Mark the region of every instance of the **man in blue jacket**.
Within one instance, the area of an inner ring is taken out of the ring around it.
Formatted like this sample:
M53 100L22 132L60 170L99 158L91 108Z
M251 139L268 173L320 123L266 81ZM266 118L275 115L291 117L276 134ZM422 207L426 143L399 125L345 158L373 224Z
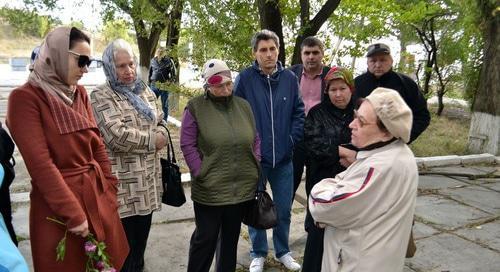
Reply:
M292 157L294 144L302 139L303 135L304 111L304 105L299 95L299 87L297 78L290 70L285 70L278 60L279 44L278 36L274 32L267 30L262 30L254 35L251 42L255 60L252 66L245 69L238 75L235 81L235 94L247 100L251 106L256 122L257 130L261 139L261 158L262 175L270 184L278 214L278 224L273 230L273 241L276 259L292 271L298 271L301 267L291 256L289 248L289 235L293 187L293 172ZM250 272L262 272L268 251L267 239L265 230L259 230L249 227L249 232L252 243Z

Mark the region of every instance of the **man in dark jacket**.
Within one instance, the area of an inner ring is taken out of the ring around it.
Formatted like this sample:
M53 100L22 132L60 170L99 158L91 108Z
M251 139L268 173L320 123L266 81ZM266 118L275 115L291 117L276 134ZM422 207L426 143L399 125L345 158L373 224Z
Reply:
M299 81L301 97L304 103L306 117L311 108L322 101L324 96L322 91L325 87L324 78L329 70L329 68L323 64L324 46L322 42L317 38L313 36L305 38L301 44L301 58L302 64L298 64L291 67L290 69L297 77ZM304 168L306 164L306 155L303 141L300 141L295 144L293 156L294 180L294 186L293 195L294 195L301 181Z
M161 97L162 108L164 113L164 120L166 121L168 117L168 98L169 94L168 90L163 87L159 87L157 83L162 83L171 82L175 81L176 77L176 68L175 64L171 58L167 56L167 53L165 48L160 47L157 51L156 55L151 61L149 72L149 77L150 87L156 95L157 97Z
M403 74L392 71L393 60L391 55L389 46L382 43L376 43L369 46L366 54L368 68L367 72L355 78L355 85L356 89L355 96L363 98L371 94L374 89L378 87L383 87L396 90L401 96L412 111L413 119L410 137L409 144L417 138L428 126L430 122L430 114L427 108L427 103L415 81ZM415 250L415 246L412 233L411 233L408 246L407 257L412 257Z
M390 54L390 48L386 44L380 43L376 43L368 46L367 59L368 71L361 75L355 78L355 85L356 89L355 96L363 98L367 96L377 87L383 87L393 89L397 91L411 109L413 114L413 123L411 131L410 141L408 144L415 140L428 126L430 121L430 115L428 110L426 101L415 81L403 74L392 71L393 58Z
M289 243L289 234L293 186L293 174L292 155L294 143L302 140L303 134L304 112L304 105L299 95L299 87L297 78L290 70L285 70L278 60L279 44L278 36L274 32L267 30L262 30L254 35L252 39L253 54L256 59L251 67L244 69L237 77L235 81L235 94L247 100L251 107L255 118L257 130L261 139L261 166L263 178L270 183L278 215L278 224L273 230L273 241L276 258L289 269L295 271L300 270L301 266L290 256ZM262 272L268 251L267 239L265 230L259 230L249 227L249 232L252 243L251 255L253 259L250 268L250 272Z

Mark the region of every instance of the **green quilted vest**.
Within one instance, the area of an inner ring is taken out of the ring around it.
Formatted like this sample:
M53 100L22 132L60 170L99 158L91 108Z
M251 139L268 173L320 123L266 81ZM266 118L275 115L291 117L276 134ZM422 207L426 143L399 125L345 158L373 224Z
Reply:
M241 98L232 96L223 98L216 98L210 95L206 97L200 96L189 101L187 107L197 122L198 130L197 143L202 159L201 169L198 176L193 177L191 191L193 200L202 204L215 206L240 203L252 199L254 195L258 179L258 169L259 165L253 153L253 145L256 132L254 118L249 104Z

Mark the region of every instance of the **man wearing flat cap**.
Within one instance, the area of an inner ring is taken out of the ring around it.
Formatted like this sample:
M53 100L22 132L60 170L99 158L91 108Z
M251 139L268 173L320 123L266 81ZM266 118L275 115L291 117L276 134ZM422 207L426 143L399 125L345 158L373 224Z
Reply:
M393 61L390 49L388 45L381 43L375 43L368 47L366 56L367 58L368 71L355 78L356 91L355 95L362 98L367 97L375 88L380 87L390 88L396 90L402 97L412 111L413 115L413 125L411 131L409 144L413 141L428 127L430 120L430 115L428 110L426 101L421 92L416 82L406 75L396 72L392 70Z
M377 88L364 99L354 116L354 120L350 123L352 144L359 149L356 162L333 178L323 179L312 188L309 199L309 210L317 226L325 226L324 249L321 272L349 271L372 271L399 272L403 270L405 254L412 225L417 193L418 171L414 155L406 144L410 139L410 133L412 125L412 112L397 91L385 88Z

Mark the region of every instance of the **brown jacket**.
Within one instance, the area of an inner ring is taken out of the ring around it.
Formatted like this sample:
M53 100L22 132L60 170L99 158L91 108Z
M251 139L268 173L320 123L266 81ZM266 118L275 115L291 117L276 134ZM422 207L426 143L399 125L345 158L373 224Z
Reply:
M23 157L32 180L30 215L30 237L34 267L36 271L84 271L87 258L84 252L84 238L68 233L66 244L66 255L64 261L56 262L56 246L65 233L65 227L49 221L45 218L52 217L65 222L68 229L82 224L87 219L91 231L99 241L105 241L113 266L119 270L124 262L129 250L125 234L117 210L116 191L117 179L111 174L110 165L105 148L94 120L86 91L82 86L78 86L71 109L59 99L27 83L10 93L7 117L7 125ZM71 123L67 128L60 126ZM67 119L72 122L60 122Z

